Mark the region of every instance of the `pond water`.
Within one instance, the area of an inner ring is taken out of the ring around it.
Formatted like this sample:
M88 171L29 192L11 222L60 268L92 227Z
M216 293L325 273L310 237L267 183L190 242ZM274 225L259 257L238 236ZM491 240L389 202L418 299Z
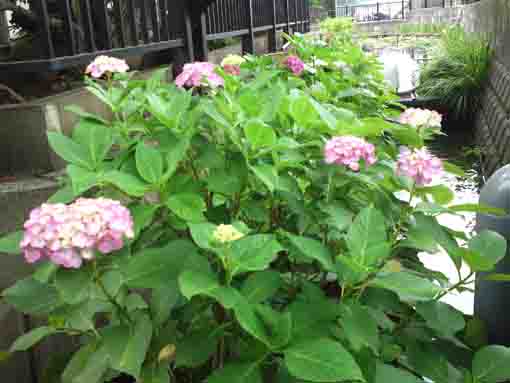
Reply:
M441 178L440 182L448 186L456 194L453 204L478 203L479 193L479 187L482 183L480 158L473 143L473 138L469 132L459 132L451 131L445 136L441 136L429 145L430 150L438 156L461 167L465 170L465 175L461 177L447 173ZM424 253L420 254L420 259L428 268L444 273L453 284L459 281L459 274L447 254L441 252L437 254L430 254ZM460 215L442 215L438 218L440 223L454 230L469 233L474 230L476 219L476 213L464 213ZM461 293L453 292L442 299L466 314L473 314L474 294L470 290ZM468 267L463 266L460 271L460 276L464 279L469 273ZM474 288L474 279L469 288Z

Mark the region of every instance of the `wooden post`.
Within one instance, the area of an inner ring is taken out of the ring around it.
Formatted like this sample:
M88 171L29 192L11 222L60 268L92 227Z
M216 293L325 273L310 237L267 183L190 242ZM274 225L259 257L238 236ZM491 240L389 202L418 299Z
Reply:
M269 51L272 52L276 52L277 50L277 15L276 4L276 0L272 0L271 2L272 6L272 28L270 32L268 37L269 39Z
M242 37L242 48L243 54L249 53L254 55L255 51L255 43L254 28L253 5L253 0L244 0L247 2L248 22L248 34Z

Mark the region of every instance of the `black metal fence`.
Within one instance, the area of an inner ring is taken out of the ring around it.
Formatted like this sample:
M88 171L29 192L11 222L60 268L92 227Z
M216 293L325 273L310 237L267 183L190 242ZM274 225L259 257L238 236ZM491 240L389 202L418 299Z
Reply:
M32 58L20 60L0 61L0 70L31 71L56 70L85 63L100 54L124 57L132 55L143 55L150 52L181 48L185 49L190 60L194 57L205 58L207 54L207 41L243 35L246 42L247 51L253 51L255 32L270 31L276 36L276 32L281 29L305 32L309 30L310 19L309 0L209 0L203 1L187 0L21 0L25 6L12 9L11 24L30 33L34 46Z
M410 2L407 0L401 0L403 1L384 3L376 3L357 5L349 5L337 7L337 16L342 17L350 17L356 22L365 22L378 21L402 19L406 18L410 10Z

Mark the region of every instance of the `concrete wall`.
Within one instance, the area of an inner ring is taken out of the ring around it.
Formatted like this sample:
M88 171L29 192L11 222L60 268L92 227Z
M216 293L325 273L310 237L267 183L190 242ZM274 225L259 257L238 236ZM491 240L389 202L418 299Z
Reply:
M463 13L462 22L467 31L482 33L488 36L495 51L495 55L492 63L489 81L486 85L478 112L475 127L476 137L484 155L484 171L487 176L491 174L501 166L510 163L510 2L506 0L483 0L465 7Z

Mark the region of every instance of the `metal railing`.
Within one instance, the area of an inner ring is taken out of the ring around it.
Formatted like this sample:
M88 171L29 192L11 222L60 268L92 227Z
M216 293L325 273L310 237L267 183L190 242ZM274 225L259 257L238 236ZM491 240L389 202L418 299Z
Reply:
M387 2L381 2L359 5L349 5L337 7L337 17L350 17L356 22L366 22L398 20L405 19L410 11L410 2L407 0L402 0L402 1L386 3Z
M11 45L28 36L33 41L32 57L21 60L0 61L0 70L32 71L58 70L71 66L85 64L99 54L123 57L176 48L185 48L189 57L198 56L204 58L207 54L207 41L236 36L246 37L253 49L255 32L273 31L275 36L278 29L307 32L310 23L309 0L209 0L201 2L188 0L3 0L12 5L10 21L10 27L22 32L16 32L16 39Z

